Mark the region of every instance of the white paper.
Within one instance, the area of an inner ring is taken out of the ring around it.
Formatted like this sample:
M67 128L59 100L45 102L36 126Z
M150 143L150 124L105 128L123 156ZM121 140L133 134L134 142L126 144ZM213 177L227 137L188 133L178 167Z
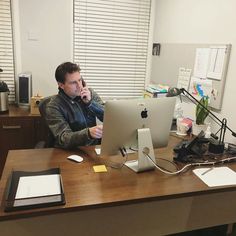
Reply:
M221 80L223 71L225 57L226 51L226 46L221 46L223 47L212 47L210 50L210 60L209 69L207 75L208 78L216 79L217 80Z
M177 88L183 88L187 90L189 89L189 84L191 76L191 71L193 70L189 69L188 69L181 67L179 69L178 81Z
M29 176L20 177L15 198L18 199L25 198L29 198L36 197L54 195L59 194L61 193L60 176L61 175L55 174L51 175L47 175Z
M190 82L189 93L197 99L199 100L204 96L208 96L209 98L209 102L210 104L210 100L212 91L212 80L206 79L201 79L196 77L192 77Z
M193 172L205 183L210 187L224 186L229 185L235 185L236 183L236 172L231 169L227 167L213 167L211 170L211 167L207 167L209 168L202 168L194 169ZM207 172L205 171L210 170Z
M210 48L197 48L196 51L195 59L194 70L194 76L200 78L207 78L208 67L209 65L210 52Z

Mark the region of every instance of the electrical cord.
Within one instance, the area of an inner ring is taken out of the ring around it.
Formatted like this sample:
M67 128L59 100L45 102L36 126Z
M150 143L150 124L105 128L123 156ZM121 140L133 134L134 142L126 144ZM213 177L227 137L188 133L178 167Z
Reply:
M214 161L208 161L191 163L187 164L180 169L178 169L178 166L173 162L169 160L162 158L156 158L160 160L166 161L174 165L177 170L172 172L156 164L152 159L149 154L143 151L143 153L152 163L157 169L166 174L172 175L176 175L182 173L186 171L191 167L200 166L215 165L227 163L231 162L235 160L236 160L236 157L228 157L220 160ZM120 148L120 151L123 157L125 158L123 162L122 163L118 163L112 162L111 161L110 167L117 169L121 169L124 166L128 159L128 154L125 148ZM131 150L136 151L138 151L132 148L131 148L130 148ZM131 160L128 162L132 162L137 160Z
M110 167L117 169L121 169L125 164L126 163L128 158L128 154L125 148L123 147L124 148L119 148L119 150L122 156L125 158L123 162L122 163L114 162L110 161Z
M111 168L120 169L125 165L125 163L135 162L138 160L131 160L127 161L128 159L128 153L126 149L126 148L122 147L124 148L119 148L119 150L121 154L125 159L122 163L114 162L110 161L110 166ZM159 160L165 161L170 163L171 164L178 170L178 166L173 162L163 158L156 158ZM138 149L137 149L130 147L129 149L133 151L138 152ZM162 170L168 171L168 170L156 164L158 167L164 169Z
M156 160L161 160L169 163L174 166L177 171L179 169L176 163L172 161L162 158L156 158ZM159 165L158 164L159 167L167 171L169 171L167 169L162 167Z
M177 171L171 172L163 169L156 164L149 155L143 152L144 155L149 158L149 159L157 169L166 174L173 175L174 175L178 174L182 172L189 167L190 167L194 164L188 164L186 165L181 169Z
M127 161L128 159L128 153L125 147L121 147L123 148L119 148L119 150L121 154L125 159L122 163L114 162L110 161L111 165L110 163L110 167L117 169L121 169L125 164L127 162L134 162L138 160L133 160ZM132 151L138 152L138 150L134 148L130 147L129 149Z
M205 162L193 163L187 164L180 169L180 170L172 172L168 171L165 170L159 167L152 159L147 153L143 152L144 155L149 158L149 159L157 169L166 174L173 175L179 174L185 171L189 168L195 166L199 166L214 165L223 164L229 162L233 161L231 160L236 160L236 157L231 157L219 160L220 161Z
M174 166L176 170L178 170L178 166L173 162L169 160L162 158L156 158L156 160L160 160L168 162ZM139 150L132 147L128 148L133 151L138 152L138 151ZM159 165L158 164L159 167L167 171L168 171L168 170L164 168ZM127 161L130 162L134 162L138 160L130 160L132 161Z

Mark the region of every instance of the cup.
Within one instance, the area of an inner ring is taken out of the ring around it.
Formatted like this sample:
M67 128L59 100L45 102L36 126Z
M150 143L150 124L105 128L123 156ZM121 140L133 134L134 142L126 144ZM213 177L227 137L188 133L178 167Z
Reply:
M188 132L189 128L188 124L184 122L184 118L177 118L177 130L176 134L179 135L183 136L187 135L187 130Z

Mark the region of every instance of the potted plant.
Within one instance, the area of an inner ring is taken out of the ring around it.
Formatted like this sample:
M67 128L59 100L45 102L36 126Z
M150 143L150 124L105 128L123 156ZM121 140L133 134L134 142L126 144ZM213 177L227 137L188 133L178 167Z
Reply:
M205 123L205 121L207 117L209 114L208 110L209 97L207 96L203 96L200 100L196 107L196 112L195 110L196 119L194 123L193 121L192 132L194 135L198 135L202 130L205 132L207 128L208 124ZM206 107L207 109L205 109Z

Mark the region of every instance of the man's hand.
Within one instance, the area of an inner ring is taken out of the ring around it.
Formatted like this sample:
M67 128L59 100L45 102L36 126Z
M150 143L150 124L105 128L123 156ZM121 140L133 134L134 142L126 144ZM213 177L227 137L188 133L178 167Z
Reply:
M89 128L89 132L91 137L97 139L101 138L102 136L103 129L103 125L99 125Z
M84 103L89 103L91 99L91 93L89 89L87 88L89 87L83 87L83 89L81 91L81 98Z

